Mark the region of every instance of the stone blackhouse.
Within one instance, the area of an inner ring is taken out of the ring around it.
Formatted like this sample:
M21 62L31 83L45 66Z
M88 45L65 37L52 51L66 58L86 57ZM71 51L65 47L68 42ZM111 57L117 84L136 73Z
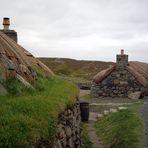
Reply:
M42 75L45 78L51 78L55 75L54 74L50 69L39 60L32 55L32 54L17 43L17 32L9 29L10 23L10 19L8 18L4 18L3 20L3 24L4 28L0 30L0 96L4 96L7 95L7 90L3 84L2 82L10 78L12 79L16 79L26 86L34 89L31 82L32 82L38 79L38 75ZM82 132L79 102L77 95L74 103L70 106L66 106L64 111L60 113L58 117L58 121L55 134L54 136L53 143L49 143L50 139L46 139L42 138L42 134L37 136L37 137L41 136L41 137L37 139L36 137L35 142L36 140L35 147L38 148L42 147L57 148L82 148L83 146L81 139L81 130ZM23 113L24 117L27 114Z
M13 30L9 29L10 23L10 19L8 18L4 18L3 20L3 24L4 28L0 30L0 78L4 80L8 79L9 78L15 78L17 79L27 86L31 85L29 83L33 81L37 78L37 70L40 70L43 75L47 77L52 77L50 76L54 75L52 71L49 68L36 58L29 52L17 43L17 32Z
M116 58L116 63L114 66L110 65L109 68L104 70L100 72L94 77L91 88L91 94L96 97L101 97L125 98L129 97L130 98L134 98L147 97L148 93L148 65L147 63L137 62L128 62L128 55L124 54L124 50L121 50L121 54L117 55Z

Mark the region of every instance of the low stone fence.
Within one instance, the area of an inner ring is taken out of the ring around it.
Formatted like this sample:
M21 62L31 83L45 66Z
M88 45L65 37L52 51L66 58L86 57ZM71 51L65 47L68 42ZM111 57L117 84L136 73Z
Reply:
M76 102L73 106L69 107L66 108L64 112L59 115L59 122L57 127L57 131L55 141L53 147L54 148L82 148L81 133L81 120L80 113L79 102Z

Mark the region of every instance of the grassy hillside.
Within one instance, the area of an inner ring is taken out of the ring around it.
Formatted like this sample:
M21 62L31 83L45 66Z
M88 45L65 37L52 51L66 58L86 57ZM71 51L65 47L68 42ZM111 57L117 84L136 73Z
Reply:
M58 58L39 58L42 62L46 64L48 67L52 69L55 74L63 76L74 77L78 77L82 79L88 80L92 80L93 77L100 71L106 68L110 65L114 64L113 62L109 62L95 61L90 61L76 60L72 59Z
M16 82L12 83L9 83L9 87L13 93L8 96L0 97L0 148L28 148L37 147L38 143L44 143L49 145L52 143L55 133L58 115L58 114L62 112L67 105L71 105L75 100L78 93L78 88L73 84L69 82L63 81L65 80L53 79L49 80L45 79L41 79L33 85L38 91L34 92L34 93L26 90L26 93L20 94L22 90L19 85L15 86ZM16 92L20 92L16 95L11 95L16 94Z

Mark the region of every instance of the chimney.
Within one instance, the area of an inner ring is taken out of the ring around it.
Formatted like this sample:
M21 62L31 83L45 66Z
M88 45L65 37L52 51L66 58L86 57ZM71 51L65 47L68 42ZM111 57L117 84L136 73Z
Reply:
M10 23L10 19L6 17L4 18L3 19L3 24L4 28L3 29L5 30L9 30Z
M10 18L6 17L4 17L3 20L3 26L4 26L2 30L0 30L1 31L11 38L13 40L16 42L17 42L17 32L13 30L11 30L9 29L10 23Z
M124 49L121 49L121 55L124 55Z
M121 54L118 54L116 57L116 67L118 70L122 70L126 69L126 67L128 64L128 55L124 54L124 49L121 49Z

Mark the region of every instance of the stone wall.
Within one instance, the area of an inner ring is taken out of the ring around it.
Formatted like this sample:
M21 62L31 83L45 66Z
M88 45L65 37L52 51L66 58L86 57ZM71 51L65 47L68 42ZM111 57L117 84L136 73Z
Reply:
M57 131L55 141L53 147L54 148L82 148L81 133L81 120L80 113L79 102L76 103L76 104L71 107L66 108L64 112L60 114L59 118L59 122L57 127Z
M120 70L116 69L106 78L101 82L98 84L97 85L94 81L92 84L91 90L91 94L96 97L112 97L114 98L116 97L125 98L129 96L127 95L133 92L140 91L144 93L146 88L145 88L136 80L134 76L127 71L126 69L124 70Z

